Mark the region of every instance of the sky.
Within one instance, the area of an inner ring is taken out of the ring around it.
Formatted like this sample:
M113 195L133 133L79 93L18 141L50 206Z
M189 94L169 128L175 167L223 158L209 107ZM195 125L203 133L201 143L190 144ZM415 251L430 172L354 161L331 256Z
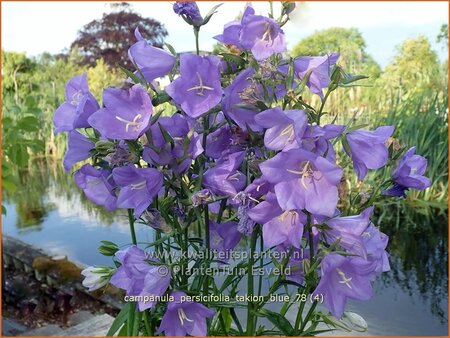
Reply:
M292 16L292 20L283 27L289 49L300 40L317 30L333 27L357 27L362 34L367 44L367 52L383 67L389 63L395 54L395 47L402 43L405 39L423 34L428 37L441 60L447 59L447 51L435 41L442 24L448 23L449 6L447 1L398 2L301 2ZM110 10L109 4L102 2L24 2L2 2L1 24L2 28L2 48L7 51L19 51L31 56L36 56L43 52L58 53L68 48L76 38L77 32L83 25L101 17L104 12ZM164 23L169 34L165 41L173 45L178 52L194 50L194 38L191 28L171 10L173 2L141 2L132 2L134 10L144 16L152 17ZM208 24L200 29L200 48L209 51L215 42L213 36L221 33L225 24L234 19L245 6L245 2L225 2ZM269 2L254 2L253 5L257 13L266 15L269 9ZM204 15L217 3L203 1L198 4ZM280 3L274 3L275 15L279 13Z

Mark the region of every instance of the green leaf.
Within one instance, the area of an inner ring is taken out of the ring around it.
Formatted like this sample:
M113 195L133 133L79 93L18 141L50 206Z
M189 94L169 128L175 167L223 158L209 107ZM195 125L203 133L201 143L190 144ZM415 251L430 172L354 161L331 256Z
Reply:
M212 8L206 15L202 23L202 25L204 25L208 23L213 15L216 13L218 8L224 4L222 3L220 3Z
M256 313L258 316L265 317L274 325L280 330L287 336L292 336L296 333L290 322L283 316L278 313L266 309L262 309Z
M126 303L125 303L122 309L117 316L111 326L106 335L107 336L113 336L121 327L126 321L128 318L128 314L132 305L132 303L128 302Z
M26 116L20 119L17 124L17 127L22 130L31 132L35 131L39 129L39 123L38 119L34 116L28 115L30 116Z
M136 84L141 84L145 86L146 86L146 83L136 75L135 74L124 67L120 65L119 66L119 67L128 77L132 79L132 81Z
M172 54L176 57L177 57L177 54L174 48L171 44L167 43L165 43L165 45L171 53Z

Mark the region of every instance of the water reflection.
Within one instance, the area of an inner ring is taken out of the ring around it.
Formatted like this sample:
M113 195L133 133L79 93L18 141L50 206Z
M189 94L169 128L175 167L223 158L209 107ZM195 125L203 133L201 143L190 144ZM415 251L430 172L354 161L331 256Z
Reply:
M17 173L21 188L14 195L3 194L3 201L8 207L8 216L3 217L3 231L43 248L62 253L85 264L110 264L110 259L97 253L97 247L100 240L109 240L124 246L130 243L128 227L124 212L120 210L114 213L109 213L91 203L75 185L72 175L66 174L58 163L41 160L36 162L29 170ZM445 335L447 331L448 269L448 248L447 216L440 216L429 222L424 222L423 217L417 217L414 226L405 222L400 227L383 221L382 230L390 236L391 272L384 274L375 284L377 293L373 301L353 303L352 307L371 318L375 317L379 319L383 312L382 308L393 304L392 294L400 293L410 296L410 301L404 302L402 310L408 311L411 303L416 307L409 313L399 313L410 328L410 334L417 334L422 326L432 325L439 333ZM148 227L137 225L137 236L142 241L153 241L153 234ZM391 322L391 327L381 328L371 334L395 334L395 329ZM423 316L416 324L411 315L422 310ZM439 327L434 326L437 319ZM402 335L404 330L397 333Z

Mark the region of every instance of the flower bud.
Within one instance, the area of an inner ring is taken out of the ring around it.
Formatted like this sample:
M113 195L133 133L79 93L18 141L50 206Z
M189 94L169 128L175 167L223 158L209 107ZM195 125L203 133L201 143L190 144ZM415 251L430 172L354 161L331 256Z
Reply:
M83 286L87 288L90 292L99 289L103 287L107 284L114 269L107 267L97 267L89 266L80 273L85 277L82 283Z

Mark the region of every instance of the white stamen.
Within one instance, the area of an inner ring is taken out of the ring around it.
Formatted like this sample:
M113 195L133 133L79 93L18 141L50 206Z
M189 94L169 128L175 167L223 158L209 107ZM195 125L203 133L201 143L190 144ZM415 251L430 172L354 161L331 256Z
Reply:
M350 284L351 279L352 281L352 277L347 277L343 271L339 269L335 269L342 278L342 280L338 283L345 284L351 289L352 289L352 286Z
M131 184L131 188L132 190L136 190L144 188L146 186L146 182L145 180L143 181L135 184Z
M71 102L69 102L73 105L78 105L80 103L82 95L83 95L81 91L82 90L80 90L76 92L72 95L71 100Z
M137 121L143 116L141 114L137 114L132 121L127 120L119 116L115 116L117 120L121 121L121 122L125 123L125 130L127 133L130 126L134 126L134 127L133 131L136 132L140 129L142 123Z
M189 321L187 322L192 322L194 321L188 318L187 317L183 309L181 308L179 308L178 311L178 316L180 320L182 326L183 324L184 326L184 320Z
M187 91L198 90L197 95L202 96L204 96L203 90L207 90L213 91L214 89L214 88L207 86L206 87L203 83L203 81L199 73L198 72L196 73L198 78L199 84L188 89L187 90Z

